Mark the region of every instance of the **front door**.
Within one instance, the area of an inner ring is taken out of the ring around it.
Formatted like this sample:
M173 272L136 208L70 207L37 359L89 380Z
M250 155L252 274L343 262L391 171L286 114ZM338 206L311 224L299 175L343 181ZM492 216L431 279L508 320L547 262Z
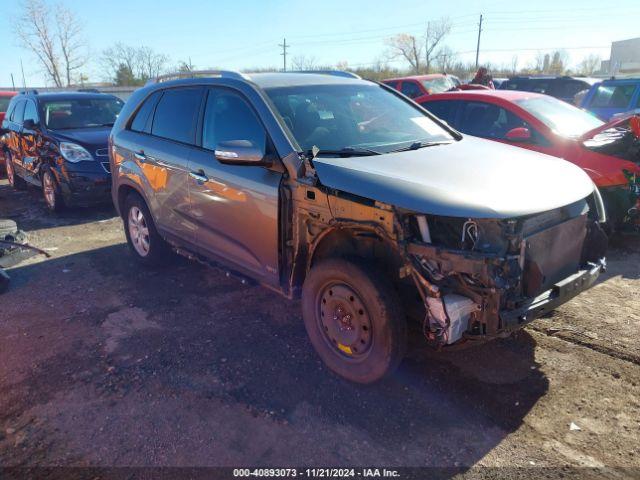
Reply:
M243 96L232 90L224 88L211 88L208 92L202 124L202 148L192 154L189 164L189 189L191 205L191 217L197 228L196 237L200 253L232 263L247 270L260 281L277 286L279 282L278 271L278 198L281 173L259 166L224 165L216 160L214 151L219 143L236 140L249 141L265 153L270 151L270 143L265 129L255 112Z
M39 117L35 103L31 99L27 99L23 119L23 127L21 136L22 152L21 164L24 171L24 176L26 180L36 184L41 183L38 176L41 165L40 150L39 146L42 138L39 125Z

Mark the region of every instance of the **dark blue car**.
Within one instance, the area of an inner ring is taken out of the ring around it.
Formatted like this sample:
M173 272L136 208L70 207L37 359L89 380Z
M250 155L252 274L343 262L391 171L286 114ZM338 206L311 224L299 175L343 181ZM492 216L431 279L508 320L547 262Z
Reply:
M29 184L41 187L47 208L55 212L66 206L82 206L109 202L111 181L109 169L108 135L124 103L119 98L107 94L80 92L39 93L33 90L24 92L12 98L2 125L2 140L0 147L4 150L7 162L7 176L10 183L16 189L24 188Z
M593 113L604 121L609 121L616 115L634 111L640 112L640 78L633 79L611 79L603 81L593 85L581 103L581 107Z

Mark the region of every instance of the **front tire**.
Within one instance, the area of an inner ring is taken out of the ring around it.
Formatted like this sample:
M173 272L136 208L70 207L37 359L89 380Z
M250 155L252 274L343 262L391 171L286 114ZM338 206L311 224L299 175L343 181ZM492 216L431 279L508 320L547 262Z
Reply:
M54 176L50 170L46 169L42 175L42 188L43 196L47 210L53 213L59 213L64 209L65 205L64 200L60 192L60 190Z
M364 384L376 382L392 373L404 357L407 343L407 324L405 315L397 295L391 284L381 272L364 264L342 259L328 259L311 268L303 286L302 303L304 323L312 344L324 363L337 374L351 381Z
M154 265L159 265L165 262L170 251L167 244L157 231L153 219L147 206L143 199L138 194L130 194L125 201L125 208L123 214L124 227L128 245L135 258L143 264L151 266Z

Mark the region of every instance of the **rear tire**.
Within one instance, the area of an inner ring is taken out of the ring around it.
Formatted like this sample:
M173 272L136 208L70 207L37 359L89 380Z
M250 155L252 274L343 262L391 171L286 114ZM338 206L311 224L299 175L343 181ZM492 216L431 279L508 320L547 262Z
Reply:
M160 265L166 262L170 252L169 246L157 231L153 219L145 202L138 194L131 194L126 199L123 214L124 227L128 245L135 258L143 264L151 266Z
M59 213L66 207L58 185L53 174L48 169L44 169L42 176L42 189L43 197L47 210L53 213Z
M15 171L15 167L14 167L11 153L7 153L5 157L6 173L9 184L16 190L24 190L27 188L27 184L25 180L18 176Z
M303 318L307 332L316 351L327 366L337 374L351 381L366 384L375 382L391 374L396 368L404 356L407 343L407 324L405 314L393 286L380 271L362 263L340 259L329 259L323 261L311 269L304 283L302 297Z

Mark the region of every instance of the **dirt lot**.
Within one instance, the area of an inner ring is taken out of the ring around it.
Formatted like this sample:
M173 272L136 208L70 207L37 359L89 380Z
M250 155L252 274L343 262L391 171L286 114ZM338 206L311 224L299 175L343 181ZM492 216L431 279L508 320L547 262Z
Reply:
M52 258L35 257L9 270L12 280L9 292L0 297L0 466L6 466L431 466L459 467L468 476L558 477L560 473L596 478L640 478L640 239L618 240L609 255L609 271L596 287L514 337L463 352L435 353L421 348L419 340L394 377L376 386L354 386L330 374L320 363L307 340L298 307L263 288L246 286L218 272L178 259L160 271L139 269L127 251L120 221L109 208L97 211L74 210L57 217L46 214L36 192L12 192L4 180L0 181L0 217L14 218L27 233L32 244L51 252ZM486 469L482 467L523 467L519 469Z

